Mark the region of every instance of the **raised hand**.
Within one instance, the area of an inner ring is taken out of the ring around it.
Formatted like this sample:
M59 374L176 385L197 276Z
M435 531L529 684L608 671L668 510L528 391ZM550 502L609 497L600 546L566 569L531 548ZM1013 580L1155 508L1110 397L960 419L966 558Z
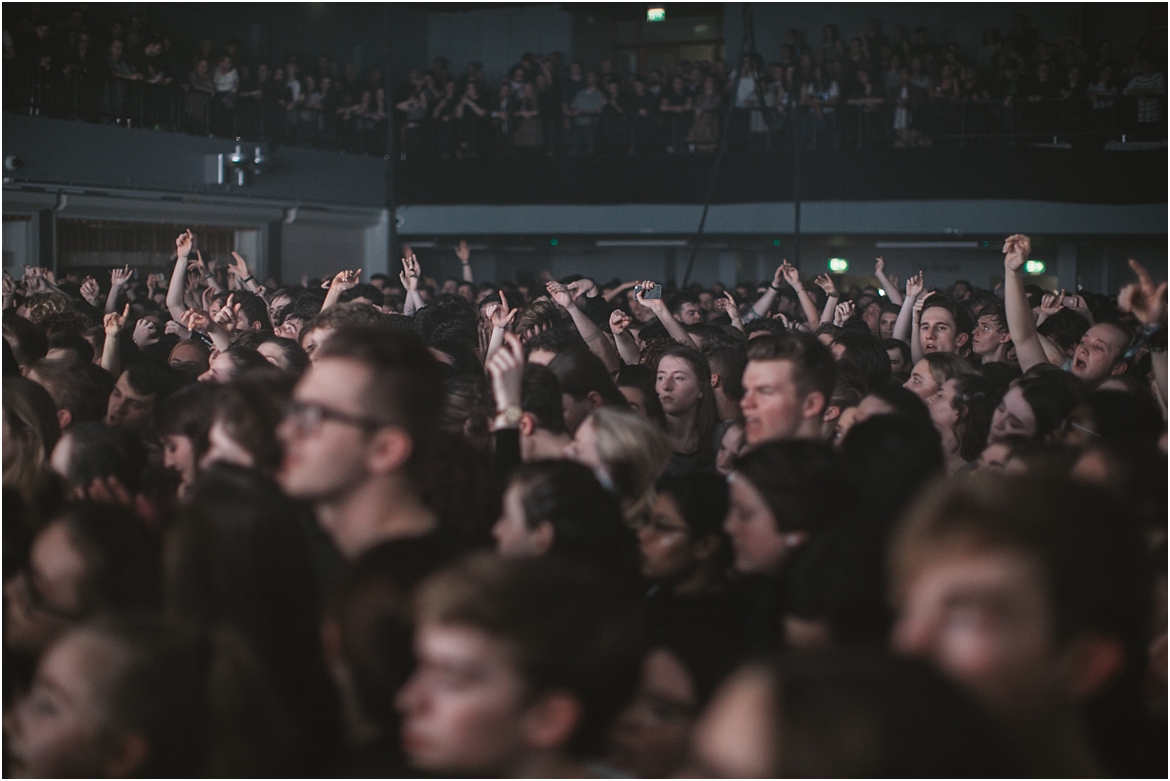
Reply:
M107 337L117 337L123 329L130 313L130 304L126 304L122 313L113 312L105 314L103 320L103 326Z
M551 281L546 284L546 289L555 303L567 309L571 308L575 305L573 297L566 286L556 281Z
M834 325L839 326L843 326L848 320L852 318L854 311L854 302L850 301L845 301L836 305L834 312Z
M920 297L924 289L924 278L921 270L917 275L912 276L906 281L905 294L906 298L913 299Z
M639 283L641 287L641 291L635 288L635 300L650 309L657 314L665 309L665 303L662 298L652 299L646 298L646 294L656 286L653 281L644 281Z
M230 294L224 305L216 314L212 320L224 330L230 333L235 330L238 320L241 304L234 302L234 294Z
M242 281L251 276L245 259L240 255L234 251L231 253L234 263L228 265L228 273L237 277Z
M616 309L609 315L609 323L612 334L616 337L626 332L632 322L632 318L622 310Z
M186 258L190 254L193 244L193 235L189 229L177 236L175 243L177 257Z
M799 271L785 260L781 265L778 272L786 283L795 290L802 289L802 284L800 280Z
M584 278L570 283L566 286L573 296L575 300L598 289L596 284L592 279Z
M884 258L880 256L875 259L875 275L881 275L884 271Z
M194 270L198 273L200 277L205 279L211 275L207 268L205 263L202 258L198 250L196 259L188 261L188 270Z
M1127 263L1138 278L1138 282L1127 285L1120 291L1118 301L1119 307L1122 311L1131 312L1141 322L1148 325L1165 323L1167 319L1167 283L1155 284L1147 269L1132 257Z
M1065 297L1065 291L1061 290L1059 294L1053 293L1044 294L1042 298L1039 310L1040 315L1045 318L1052 316L1063 309L1063 301Z
M190 333L179 321L169 320L164 324L164 333L179 336L180 339L186 339L190 337Z
M832 278L827 273L816 277L815 282L826 294L829 298L839 297L838 291Z
M6 308L7 306L7 302L15 295L16 289L16 283L12 276L5 270L2 277L2 293Z
M502 411L510 407L520 407L525 359L524 349L519 338L511 333L504 333L504 342L487 361L486 369L491 381L497 410Z
M111 286L115 288L122 288L128 283L133 273L127 264L121 269L115 268L110 271L111 282Z
M337 273L329 284L330 291L336 289L341 292L351 289L360 283L361 268L354 270L344 270Z
M466 241L461 240L455 250L456 255L462 264L466 264L469 263L471 252L469 247Z
M81 286L80 291L83 298L92 306L97 306L100 299L100 288L94 277L86 277Z
M501 302L499 307L491 311L490 317L493 328L504 330L510 325L518 312L518 308L509 308L505 294L502 290L498 292Z
M156 335L157 328L153 322L143 319L139 319L136 323L132 338L140 349L160 342Z
M917 298L913 307L913 318L917 321L921 313L925 307L925 303L931 296L935 295L935 291L932 290Z
M180 318L180 323L191 332L201 332L206 333L209 329L212 321L206 311L188 309Z
M1013 234L1006 239L1003 249L1005 256L1005 267L1008 271L1017 272L1022 269L1031 252L1031 241L1029 237L1023 234Z
M164 275L158 273L148 274L146 282L148 290L152 292L156 290L165 290L166 284Z
M419 279L421 275L421 268L414 254L408 254L402 260L403 270L400 274L400 280L405 288L408 292L417 290Z

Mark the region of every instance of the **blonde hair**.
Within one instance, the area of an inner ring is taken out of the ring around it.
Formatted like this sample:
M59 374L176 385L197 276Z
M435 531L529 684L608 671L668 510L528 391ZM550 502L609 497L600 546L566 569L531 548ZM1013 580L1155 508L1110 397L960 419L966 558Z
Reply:
M591 420L596 434L598 454L618 494L627 522L635 523L648 513L654 499L653 490L655 483L665 470L671 456L671 449L661 429L651 421L632 411L613 406L603 406L592 412L587 420Z
M49 471L49 457L60 435L55 405L47 391L35 382L21 377L8 377L3 379L3 416L9 428L8 435L20 443L12 463L3 466L3 487L17 490L26 501L33 502Z

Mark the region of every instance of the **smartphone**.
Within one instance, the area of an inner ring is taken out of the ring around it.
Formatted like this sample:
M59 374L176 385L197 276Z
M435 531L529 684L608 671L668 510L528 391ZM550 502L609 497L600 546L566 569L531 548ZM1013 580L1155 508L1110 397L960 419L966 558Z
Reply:
M1066 296L1063 300L1063 306L1067 308L1075 308L1077 304L1077 297L1073 296Z
M648 300L661 299L662 297L662 285L655 285L655 287L645 292L644 299ZM635 287L635 292L643 292L643 286L639 285Z

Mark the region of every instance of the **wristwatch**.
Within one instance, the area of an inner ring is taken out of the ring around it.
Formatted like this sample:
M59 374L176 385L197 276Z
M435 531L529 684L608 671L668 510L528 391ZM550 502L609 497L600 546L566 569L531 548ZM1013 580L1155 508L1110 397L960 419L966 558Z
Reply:
M518 406L514 405L510 405L497 414L493 422L493 428L514 427L518 425L523 413L522 409Z

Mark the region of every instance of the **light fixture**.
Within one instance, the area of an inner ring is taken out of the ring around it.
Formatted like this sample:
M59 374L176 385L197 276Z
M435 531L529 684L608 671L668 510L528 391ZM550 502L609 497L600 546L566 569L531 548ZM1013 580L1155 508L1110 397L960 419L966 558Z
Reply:
M831 258L828 262L828 267L831 272L840 273L847 271L849 267L848 261L843 258Z
M1027 260L1025 264L1025 273L1032 275L1039 275L1044 273L1046 269L1046 265L1044 261L1040 260Z
M646 22L661 22L666 20L666 12L664 7L651 7L647 9L647 13Z

